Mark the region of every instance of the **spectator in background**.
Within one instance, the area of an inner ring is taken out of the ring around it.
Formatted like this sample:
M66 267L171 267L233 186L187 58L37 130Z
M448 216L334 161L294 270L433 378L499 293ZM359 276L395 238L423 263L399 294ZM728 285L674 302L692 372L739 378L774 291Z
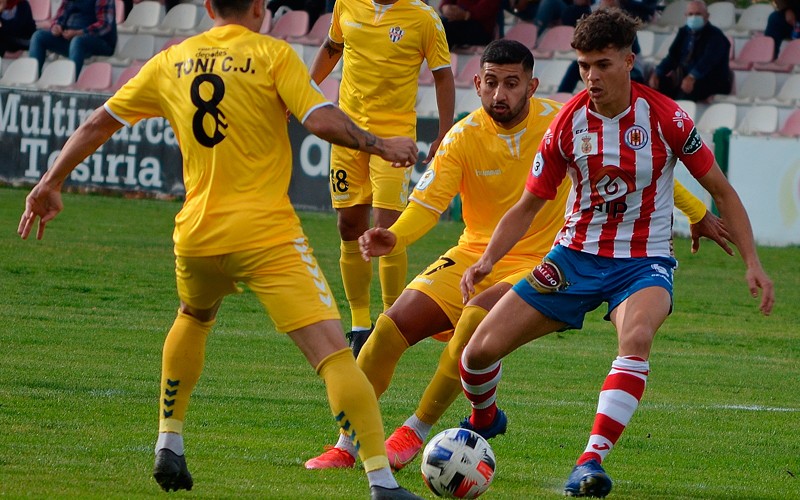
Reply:
M537 33L541 34L546 28L554 24L561 24L574 26L579 18L591 12L592 0L504 0L503 8L512 13L521 20L535 24L537 28Z
M486 45L494 39L498 25L497 21L501 6L501 0L443 0L440 6L442 21L444 27L449 48L452 52L454 47L469 45Z
M768 18L764 34L775 40L773 60L778 56L781 44L786 39L796 39L800 38L800 0L774 0L776 11L771 14Z
M30 5L26 0L0 0L0 55L4 55L7 52L13 52L21 50L27 50L29 45L30 39L36 29Z
M704 0L692 0L686 5L686 25L679 29L666 57L658 64L649 80L649 85L671 98L702 101L715 94L729 94L732 87L733 76L729 66L729 61L731 46L729 39L721 30L710 23L708 10Z
M39 29L32 36L29 53L38 60L41 72L48 50L70 58L76 65L76 75L80 73L85 59L94 55L111 56L114 52L117 40L115 0L62 0L50 29Z

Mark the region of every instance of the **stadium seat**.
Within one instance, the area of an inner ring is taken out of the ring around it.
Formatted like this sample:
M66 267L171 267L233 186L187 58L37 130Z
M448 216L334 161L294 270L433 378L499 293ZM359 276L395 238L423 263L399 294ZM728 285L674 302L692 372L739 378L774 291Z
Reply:
M112 86L110 90L111 92L115 92L121 88L128 80L135 76L144 64L144 61L133 60L129 66L122 71L117 79Z
M123 0L115 0L115 14L116 22L118 25L125 21L125 9Z
M213 21L208 14L204 8L199 8L198 18L196 25L192 29L186 30L176 30L173 36L184 36L188 37L200 33L204 32L210 29L213 25Z
M754 32L763 33L767 23L767 19L770 14L775 11L774 7L769 3L755 3L748 6L743 10L735 24L726 32L735 36L740 36L745 37L749 36Z
M551 93L556 92L567 69L573 62L566 59L553 59L547 60L537 61L536 68L533 73L539 80L539 86L537 91L544 95Z
M435 87L431 85L421 85L418 87L415 110L419 118L434 118L438 117L438 107L436 99ZM459 89L459 90L468 91L471 89ZM474 94L474 88L472 90ZM458 97L458 92L456 94Z
M723 31L731 29L734 25L736 21L736 5L731 1L727 1L717 1L708 5L709 19L710 23Z
M160 3L154 0L144 0L139 3L135 3L132 9L124 22L118 24L117 29L118 33L137 33L140 28L154 28L161 22L163 7Z
M712 98L714 102L730 102L738 104L742 104L753 103L757 98L764 99L772 98L776 93L777 82L775 73L769 72L759 72L751 71L746 74L740 85L736 85L736 90L729 95L716 95Z
M800 109L795 109L788 117L784 123L780 128L777 133L778 135L786 137L800 137Z
M418 83L418 85L434 85L434 78L432 73L427 65L427 62L423 62L420 72ZM454 76L458 74L458 55L455 53L450 53L450 66Z
M268 34L275 38L282 39L286 39L291 36L299 37L307 34L309 30L309 17L308 12L301 10L289 10L274 22L272 28Z
M52 19L51 6L51 0L30 0L29 3L31 8L32 16L36 24L37 28L49 28Z
M573 59L575 56L571 44L575 28L572 26L563 25L561 26L555 26L546 30L541 37L538 38L536 46L532 51L536 59L550 59L554 57Z
M640 52L637 56L637 59L641 59L645 61L652 59L655 52L655 33L648 30L641 30L637 32L637 38L640 48Z
M457 88L456 91L455 113L456 117L462 113L470 113L483 105L474 87L472 88Z
M673 32L667 34L662 37L657 49L650 59L654 64L658 64L668 55L669 49L675 38L678 32Z
M687 0L677 0L671 3L667 3L663 11L657 15L654 21L648 25L648 29L660 33L675 33L679 28L685 24L685 12Z
M747 40L737 55L729 64L731 70L750 70L756 62L765 63L772 61L774 52L774 38L761 35L755 35Z
M556 92L549 95L548 98L558 102L565 103L575 95L567 92Z
M769 62L758 62L754 63L753 68L760 71L769 71L787 73L800 68L800 39L784 42L777 58L773 61Z
M106 59L102 59L116 66L125 66L129 64L134 60L147 60L151 58L155 51L155 39L154 35L148 34L137 34L129 38L123 45L118 44L114 55Z
M532 50L536 47L538 29L532 22L519 21L505 33L504 39L506 39L520 42L528 48Z
M291 43L299 43L305 45L312 45L318 47L327 39L328 33L331 25L332 13L326 13L319 16L319 17L309 31L305 35L299 36L290 36L286 39Z
M696 122L697 129L703 132L712 132L719 128L728 128L732 130L736 127L737 109L735 104L731 103L713 103L705 110Z
M198 12L198 7L190 3L179 3L171 8L156 27L151 27L143 26L139 28L138 33L166 36L172 36L179 31L190 31L194 29L197 24Z
M88 91L102 91L110 88L112 81L112 65L104 61L98 61L84 66L73 87L77 90Z
M469 57L464 65L455 77L455 86L458 88L474 88L474 81L473 79L474 75L478 74L480 70L480 61L481 55L476 54Z
M174 45L176 45L182 42L188 38L184 36L175 36L165 41L163 45L158 49L158 53Z
M773 97L763 98L758 98L754 101L758 104L769 104L779 106L800 106L800 72L789 76L783 83L777 93Z
M735 129L736 132L747 135L772 134L776 132L778 124L778 111L777 107L769 105L749 107L741 122Z
M265 15L264 19L260 28L259 31L260 34L268 34L272 27L272 21L273 19L271 11L267 9Z
M69 59L58 59L45 65L40 76L35 83L36 88L43 89L61 87L67 87L73 85L76 80L76 67L74 62Z
M338 104L338 95L340 82L337 78L328 77L319 84L320 89L321 89L324 96L334 104Z
M682 110L686 112L693 121L697 119L697 106L696 102L689 100L677 100L675 101Z
M33 85L39 77L38 62L35 58L29 57L21 57L11 61L0 79L0 85Z

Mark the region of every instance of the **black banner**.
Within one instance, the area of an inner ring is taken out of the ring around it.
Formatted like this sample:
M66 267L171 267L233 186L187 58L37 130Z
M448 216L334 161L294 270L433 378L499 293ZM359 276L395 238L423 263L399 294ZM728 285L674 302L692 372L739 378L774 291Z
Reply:
M0 146L4 160L0 165L0 182L13 185L33 185L53 163L65 141L89 115L107 99L106 95L65 92L48 92L0 86ZM83 190L131 192L156 197L181 197L184 193L181 156L173 130L168 121L161 117L141 121L132 127L124 127L73 171L65 186ZM294 119L288 124L293 153L293 176L289 191L290 197L297 208L315 210L331 210L329 187L329 172L330 144L310 133ZM415 184L425 169L422 162L438 130L438 120L420 119L417 130L420 159L412 174L411 183Z

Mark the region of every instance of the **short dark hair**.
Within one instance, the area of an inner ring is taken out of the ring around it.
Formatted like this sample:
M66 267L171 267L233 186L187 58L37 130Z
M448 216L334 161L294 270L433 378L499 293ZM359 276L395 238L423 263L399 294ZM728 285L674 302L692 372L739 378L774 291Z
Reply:
M638 29L641 23L636 19L618 8L601 8L580 19L576 26L571 46L578 51L585 52L602 51L609 47L621 50L632 46Z
M211 6L213 11L221 17L234 17L245 13L249 9L253 2L253 0L211 0Z
M485 63L502 64L521 64L526 71L532 71L534 66L534 59L530 50L524 45L517 41L505 39L499 39L491 42L486 46L480 60L481 68Z

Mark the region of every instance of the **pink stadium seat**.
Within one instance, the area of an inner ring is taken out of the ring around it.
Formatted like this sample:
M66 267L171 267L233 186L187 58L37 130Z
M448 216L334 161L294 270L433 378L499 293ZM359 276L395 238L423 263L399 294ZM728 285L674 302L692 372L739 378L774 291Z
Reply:
M572 93L564 92L556 92L552 94L548 96L548 98L558 102L565 103L574 96L573 95Z
M535 58L539 58L548 59L553 58L556 53L560 53L573 55L573 51L571 45L573 35L575 28L571 26L556 26L546 30L542 36L538 38L536 46L532 51Z
M109 89L112 83L112 65L104 61L98 61L85 66L82 70L74 86L74 89L86 91L100 91Z
M512 27L507 32L504 37L506 39L516 41L521 43L531 50L533 50L536 45L537 39L537 29L535 25L529 22L519 21Z
M800 137L800 109L795 109L789 116L785 122L778 131L778 135L788 137Z
M747 41L738 54L730 63L731 70L750 70L756 62L760 62L764 63L772 61L774 50L774 39L770 37L761 35L755 35Z
M308 33L302 36L291 36L287 37L287 41L291 43L299 43L305 45L311 45L318 46L322 44L327 38L331 23L332 13L325 13L320 16L308 32Z
M273 19L271 11L267 9L265 17L260 28L259 33L264 34L268 34L272 27L272 19Z
M421 69L419 78L418 85L426 85L430 86L435 84L433 75L426 64L423 64L423 66ZM458 74L457 72L458 68L458 55L455 53L450 53L451 66L451 70L454 76Z
M169 39L160 47L159 52L165 50L170 47L174 45L176 45L182 42L188 38L189 37L181 36L177 36Z
M791 72L796 67L800 67L800 39L796 39L789 42L784 42L781 50L777 58L771 62L758 62L754 63L753 68L760 71L768 71L786 73Z
M303 36L307 34L309 30L309 17L308 12L300 10L290 10L277 19L268 34L274 38L285 39L292 36L297 37Z
M339 85L340 84L339 80L333 77L329 76L318 85L322 91L324 96L333 103L337 105L338 101Z
M31 9L33 18L38 28L49 28L52 19L51 6L50 0L30 0L29 2Z
M134 60L119 76L114 84L111 88L111 92L115 92L121 88L128 80L135 76L144 64L143 61Z
M455 77L455 86L459 88L470 88L475 84L473 79L474 75L478 74L480 70L480 63L481 55L477 54L476 55L470 56L464 66Z

